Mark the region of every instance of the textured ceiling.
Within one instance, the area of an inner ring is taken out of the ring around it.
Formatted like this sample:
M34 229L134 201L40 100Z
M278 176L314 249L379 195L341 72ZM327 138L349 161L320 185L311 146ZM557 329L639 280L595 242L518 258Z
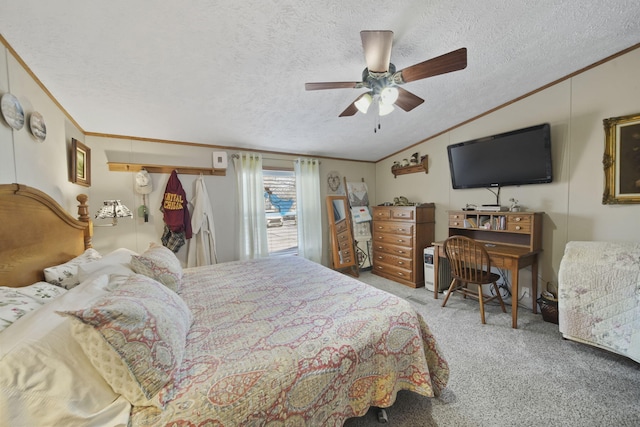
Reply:
M547 1L479 0L434 1L412 0L353 2L342 0L243 0L194 1L0 0L0 33L71 116L87 132L130 136L375 161L640 42L640 3L636 0ZM359 31L364 30L392 30L395 38L390 61L400 69L462 47L469 49L467 69L410 83L402 87L425 99L425 103L408 113L398 109L381 119L381 129L374 134L375 114L337 117L364 89L341 89L306 92L304 82L360 80L365 65Z

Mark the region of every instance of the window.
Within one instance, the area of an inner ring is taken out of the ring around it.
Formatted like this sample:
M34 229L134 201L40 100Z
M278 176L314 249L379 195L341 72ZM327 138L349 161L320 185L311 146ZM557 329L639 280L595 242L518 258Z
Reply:
M265 210L269 255L296 255L298 242L297 236L296 197L296 188L295 175L292 170L263 170L263 174L265 203Z

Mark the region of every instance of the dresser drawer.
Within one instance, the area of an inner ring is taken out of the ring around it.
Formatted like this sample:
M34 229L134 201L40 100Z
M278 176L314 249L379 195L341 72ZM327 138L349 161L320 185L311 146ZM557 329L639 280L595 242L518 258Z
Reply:
M410 223L395 222L387 221L379 221L375 222L373 227L374 233L377 232L396 234L409 235L413 235L414 231L414 225Z
M392 219L401 220L413 221L415 218L415 209L411 208L412 209L403 208L405 209L391 208L391 217Z
M336 238L337 238L338 245L344 242L349 242L351 241L351 237L347 229L345 231L338 233Z
M351 248L351 241L348 239L342 239L344 240L339 240L338 243L339 250L343 250L346 249Z
M376 230L373 234L373 238L374 242L386 243L400 246L411 247L413 246L413 237L409 235L400 235L385 233L380 232Z
M531 215L509 215L507 218L506 229L511 232L515 232L530 233L531 231Z
M389 207L383 206L385 207L373 207L373 220L379 219L382 220L389 220L391 217L391 208Z
M406 269L393 266L374 261L374 265L373 268L376 272L385 274L385 275L397 277L403 279L407 281L414 281L413 271Z
M465 216L461 214L455 213L451 213L453 214L449 214L449 227L460 227L460 228L464 227L464 222Z
M339 251L340 264L350 264L353 260L353 255L354 257L353 251L351 248Z
M374 241L372 242L374 251L375 252L379 251L388 254L399 256L404 258L413 259L413 248L409 247L395 245L386 243L382 243Z
M416 207L412 206L377 206L373 208L373 220L379 219L380 220L394 220L415 221L416 217Z
M347 230L348 229L347 225L348 225L346 220L344 220L339 222L335 224L336 230L336 232L339 233Z
M377 252L374 256L374 263L382 263L400 268L405 269L413 270L413 260L401 257L380 252Z

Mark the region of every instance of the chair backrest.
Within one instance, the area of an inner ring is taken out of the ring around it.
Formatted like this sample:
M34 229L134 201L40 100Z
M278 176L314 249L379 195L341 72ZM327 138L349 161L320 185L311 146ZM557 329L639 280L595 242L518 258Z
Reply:
M491 265L491 260L483 244L473 239L463 236L450 236L444 243L444 248L446 255L449 260L452 275L458 279L467 282L481 284L491 283L490 277Z

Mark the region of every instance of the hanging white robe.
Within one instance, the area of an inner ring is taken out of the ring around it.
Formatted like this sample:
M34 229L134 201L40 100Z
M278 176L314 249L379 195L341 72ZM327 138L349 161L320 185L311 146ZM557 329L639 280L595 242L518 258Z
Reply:
M192 267L215 264L217 263L217 259L215 249L215 237L213 215L211 204L202 174L195 180L195 187L194 196L190 203L193 207L191 217L191 226L193 235L189 243L187 258L187 267Z

